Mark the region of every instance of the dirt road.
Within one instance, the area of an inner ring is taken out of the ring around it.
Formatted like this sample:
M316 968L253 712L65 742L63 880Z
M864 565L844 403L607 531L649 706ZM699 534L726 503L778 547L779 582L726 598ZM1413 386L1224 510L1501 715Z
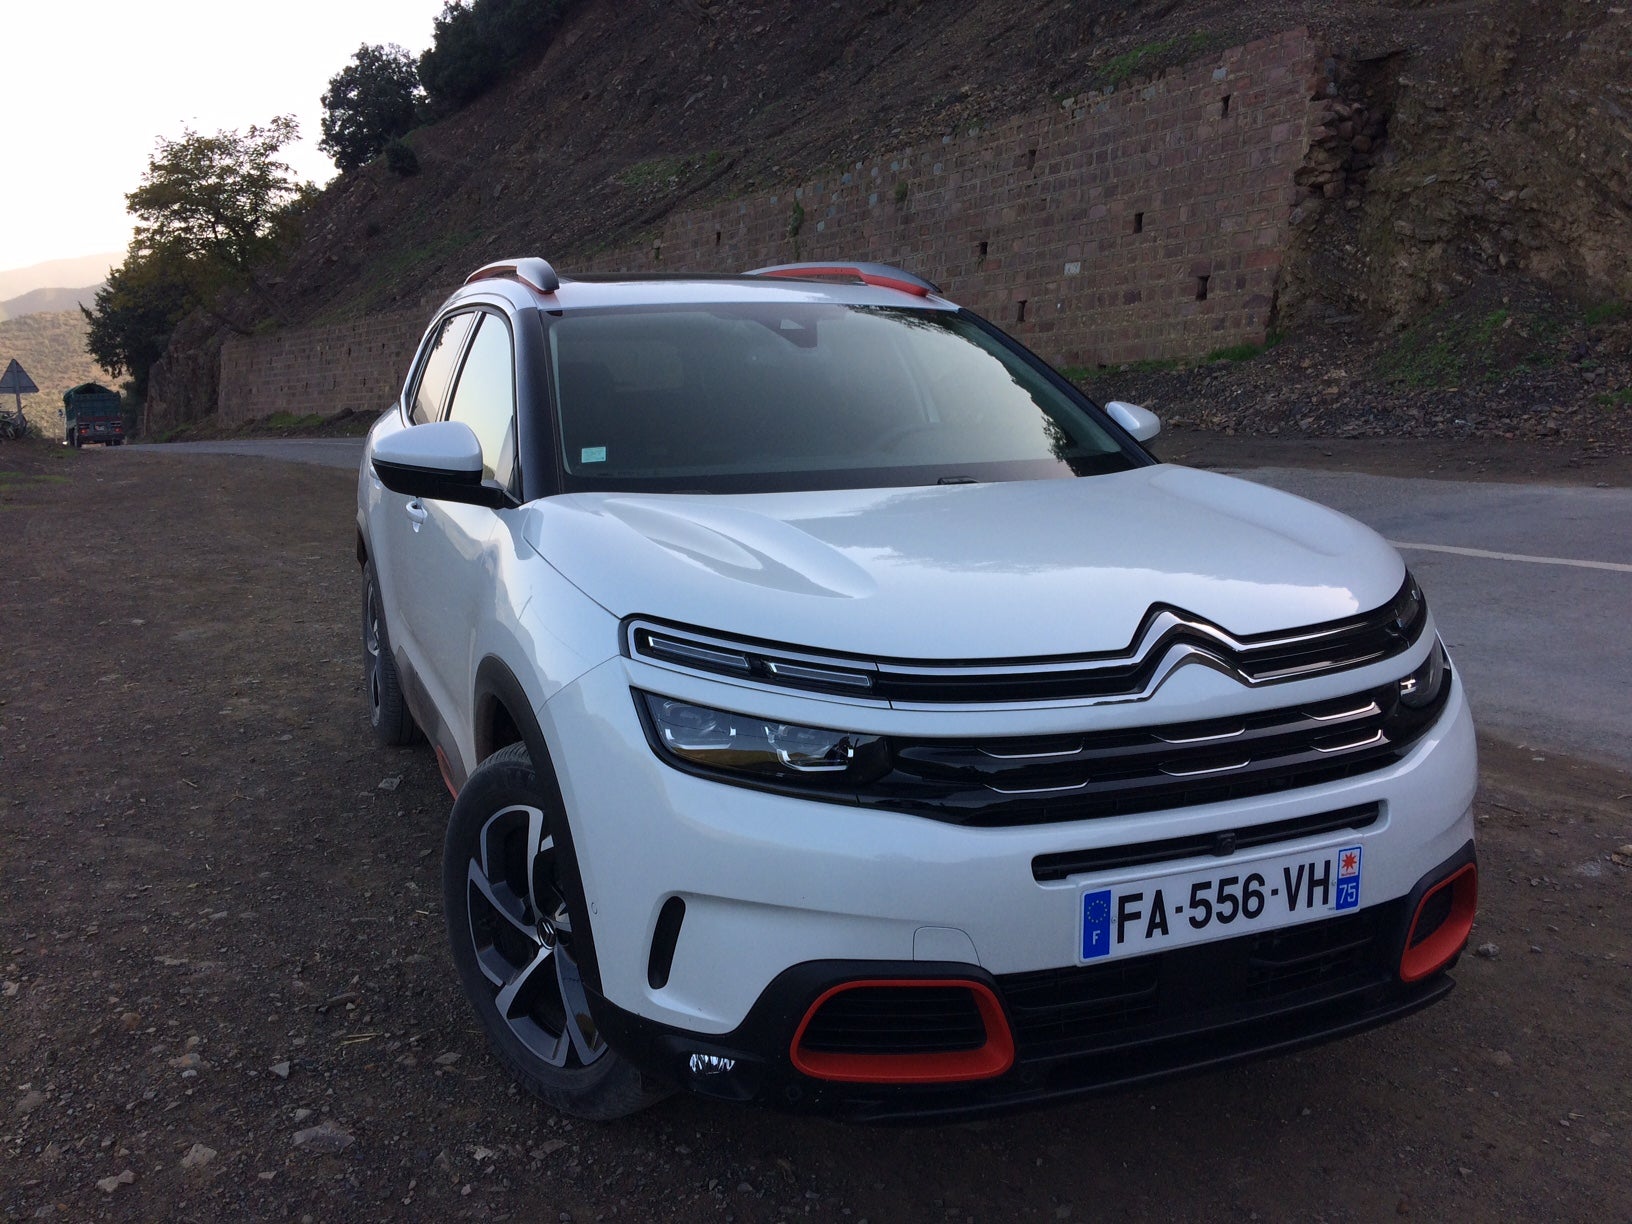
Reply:
M1474 942L1497 950L1464 958L1451 999L1403 1024L1293 1057L1047 1112L962 1126L909 1130L853 1128L679 1098L613 1127L564 1122L515 1094L486 1052L445 957L438 892L440 835L449 802L427 752L373 748L361 707L351 478L345 471L268 461L11 448L0 455L0 1218L191 1220L900 1220L1541 1218L1595 1220L1632 1218L1632 866L1615 849L1632 841L1632 776L1487 742L1479 808L1483 896Z

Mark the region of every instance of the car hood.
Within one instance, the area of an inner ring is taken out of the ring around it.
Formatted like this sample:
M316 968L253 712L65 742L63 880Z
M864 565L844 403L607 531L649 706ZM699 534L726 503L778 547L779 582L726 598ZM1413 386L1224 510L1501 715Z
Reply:
M1160 464L1113 475L1031 482L722 496L567 494L527 506L526 540L574 584L616 616L642 615L716 631L824 650L900 659L996 659L1109 651L1128 646L1152 604L1170 604L1240 636L1317 624L1381 606L1398 591L1403 563L1386 541L1353 520L1304 499L1216 474Z

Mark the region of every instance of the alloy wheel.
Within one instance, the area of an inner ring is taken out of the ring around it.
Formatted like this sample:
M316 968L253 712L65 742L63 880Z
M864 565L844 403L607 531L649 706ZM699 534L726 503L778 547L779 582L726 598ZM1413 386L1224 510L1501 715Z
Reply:
M572 950L572 921L556 879L557 854L544 812L535 807L515 804L487 818L467 867L466 895L471 935L478 967L493 989L493 1003L499 1018L527 1050L549 1066L559 1068L590 1066L609 1052L590 1015L585 991Z

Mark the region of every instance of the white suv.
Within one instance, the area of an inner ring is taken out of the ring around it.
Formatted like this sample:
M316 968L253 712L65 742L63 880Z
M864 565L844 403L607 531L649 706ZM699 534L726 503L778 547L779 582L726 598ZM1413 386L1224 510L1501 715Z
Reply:
M560 277L541 259L485 266L436 312L397 403L371 431L360 475L358 521L371 718L385 743L428 737L455 798L445 846L445 906L455 965L496 1050L526 1087L565 1112L616 1117L672 1089L866 1118L955 1116L1039 1103L1350 1034L1440 999L1473 921L1475 745L1469 711L1417 585L1386 541L1327 508L1230 478L1161 464L1139 446L1160 424L1141 408L1092 404L1042 361L911 274L875 265L778 267L734 277Z

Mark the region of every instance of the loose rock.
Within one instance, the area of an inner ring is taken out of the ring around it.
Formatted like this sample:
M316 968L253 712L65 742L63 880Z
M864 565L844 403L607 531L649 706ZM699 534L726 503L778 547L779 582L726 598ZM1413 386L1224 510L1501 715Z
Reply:
M186 1154L182 1157L180 1164L183 1169L190 1169L201 1168L207 1165L217 1154L215 1150L201 1143L195 1142Z
M1489 959L1494 959L1498 957L1500 953L1500 949L1498 945L1492 942L1488 942L1478 946L1475 950L1475 955L1482 958Z
M136 1176L133 1171L128 1168L116 1175L104 1178L97 1181L98 1188L110 1195L114 1193L120 1185L126 1185L134 1183Z
M297 1131L293 1137L293 1145L306 1151L321 1154L333 1154L343 1151L354 1142L354 1136L331 1120L326 1120L316 1126Z

